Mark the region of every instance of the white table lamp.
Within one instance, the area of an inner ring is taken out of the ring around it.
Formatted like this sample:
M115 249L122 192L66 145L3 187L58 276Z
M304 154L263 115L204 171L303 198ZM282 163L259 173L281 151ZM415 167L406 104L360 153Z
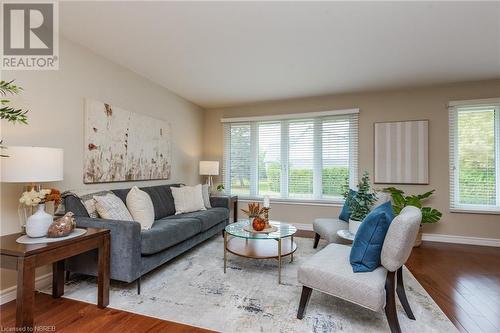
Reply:
M4 152L8 157L1 158L1 181L9 183L28 183L32 185L42 182L51 182L63 180L63 149L57 148L36 147L10 146Z
M219 175L219 161L200 161L199 163L200 175L204 175L208 176L207 179L207 183L211 188L213 185L213 181L212 176L216 176Z
M34 147L10 146L1 152L8 156L0 158L1 162L1 182L10 183L27 183L28 185L24 187L24 191L29 191L34 190L38 191L42 188L38 183L45 182L53 182L63 180L63 149L56 148ZM23 231L30 216L33 212L33 206L28 206L20 204L18 208L19 221ZM46 219L49 225L52 221L52 217ZM48 231L44 229L40 236ZM47 215L46 213L39 211L38 213ZM45 208L44 204L39 206Z

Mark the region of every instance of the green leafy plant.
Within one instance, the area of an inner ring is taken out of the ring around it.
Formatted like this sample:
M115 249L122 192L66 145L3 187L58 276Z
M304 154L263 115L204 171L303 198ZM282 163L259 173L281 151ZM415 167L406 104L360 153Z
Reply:
M223 192L225 188L223 184L219 184L218 186L217 184L216 190L219 192Z
M28 110L24 110L15 108L9 105L10 100L3 98L10 94L12 95L19 94L24 88L17 86L13 84L14 80L6 81L1 80L0 83L0 95L3 97L0 101L1 106L0 111L0 119L4 119L9 122L27 124L27 115Z
M442 217L442 213L438 210L431 207L424 207L422 203L424 201L431 197L436 190L432 190L422 194L414 195L405 195L403 191L397 188L393 187L389 187L382 190L391 194L393 203L393 208L395 215L399 214L402 209L406 206L414 206L421 209L422 215L422 224L435 223L439 221Z
M27 115L28 110L17 109L9 105L10 100L3 98L10 94L12 95L19 94L24 88L17 86L13 84L14 80L9 81L5 81L1 80L0 83L0 119L4 119L12 123L16 123L27 124ZM2 145L3 140L0 140L0 150L7 148ZM8 155L0 154L0 157L8 157Z
M374 192L370 193L370 181L368 172L364 172L363 176L360 181L358 185L358 190L356 194L349 200L348 204L350 212L351 212L350 219L358 221L362 221L370 211L372 207L376 200L376 196Z

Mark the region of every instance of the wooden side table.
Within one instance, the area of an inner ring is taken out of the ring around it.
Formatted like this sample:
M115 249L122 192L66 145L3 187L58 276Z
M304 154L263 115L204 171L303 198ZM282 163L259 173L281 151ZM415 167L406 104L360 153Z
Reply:
M238 197L237 195L234 195L230 196L230 201L232 202L233 208L233 223L237 222L238 220Z
M98 249L98 297L97 306L104 309L109 303L110 249L110 230L104 229L88 228L86 234L78 237L58 242L37 244L20 244L15 240L22 235L19 233L2 236L0 237L1 251L1 267L4 268L17 270L16 326L21 329L33 327L34 292L35 284L35 268L49 264L53 264L53 270L52 297L59 298L64 294L64 259L95 249Z

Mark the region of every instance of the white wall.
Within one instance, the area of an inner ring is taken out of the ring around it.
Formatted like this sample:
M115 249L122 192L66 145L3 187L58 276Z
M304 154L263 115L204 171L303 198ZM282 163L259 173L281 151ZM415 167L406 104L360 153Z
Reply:
M83 160L83 114L84 98L87 97L121 107L128 110L145 114L169 121L172 125L172 152L173 162L171 179L164 181L137 182L136 185L152 185L179 182L190 184L199 183L198 166L202 151L203 110L166 89L128 70L93 53L89 50L65 39L61 38L60 45L60 69L56 71L5 71L1 72L3 80L16 79L16 83L24 88L23 96L15 101L29 108L29 125L13 125L1 120L1 137L6 145L23 145L59 147L64 149L64 181L50 185L62 190L82 188L116 188L131 187L133 183L120 183L84 185L82 180ZM22 191L22 184L1 184L1 194L0 231L2 235L19 231L17 212L17 201ZM2 270L0 288L4 289L15 284L15 272Z

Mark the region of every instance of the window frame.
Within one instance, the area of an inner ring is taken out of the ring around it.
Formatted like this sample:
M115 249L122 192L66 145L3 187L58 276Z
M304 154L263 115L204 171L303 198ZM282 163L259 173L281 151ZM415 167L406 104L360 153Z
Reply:
M348 157L348 180L350 189L357 185L358 173L358 157L359 109L350 109L348 110L326 111L271 116L253 117L227 118L222 119L224 135L223 175L222 179L228 193L239 196L243 200L261 200L264 195L259 194L259 166L258 127L259 123L274 122L280 122L280 162L281 166L280 185L280 196L270 196L273 202L317 205L332 204L342 204L344 200L343 196L333 197L327 197L323 195L322 169L323 161L322 136L315 133L313 137L313 186L311 198L289 197L289 126L291 121L312 120L315 130L322 129L323 121L331 119L337 116L345 116L349 124L347 141L349 146ZM231 190L231 174L230 170L231 160L230 152L231 146L231 123L242 124L246 123L251 125L251 170L255 169L253 180L250 180L250 195L233 194Z
M500 214L500 98L493 98L489 99L474 100L458 101L453 101L449 103L449 160L450 184L450 197L449 206L450 212L465 213L492 214ZM458 136L458 114L461 109L468 109L478 108L490 108L494 109L494 150L495 154L494 158L495 164L495 206L476 204L462 204L459 202L460 198L460 193L459 178L460 174L459 163L459 154L458 147L459 143Z

